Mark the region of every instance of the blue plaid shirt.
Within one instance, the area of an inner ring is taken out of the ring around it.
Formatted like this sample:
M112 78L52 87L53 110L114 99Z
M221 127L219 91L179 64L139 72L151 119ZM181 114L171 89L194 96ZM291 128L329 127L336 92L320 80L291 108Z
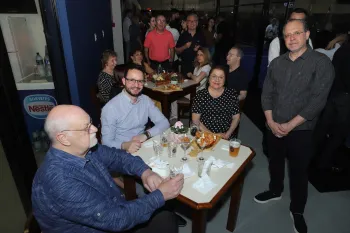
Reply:
M54 148L50 148L42 165L38 170L33 181L32 196L33 213L40 225L43 232L48 233L66 233L70 232L74 233L85 232L83 233L98 232L123 231L131 228L138 224L145 222L150 218L154 211L164 205L164 199L162 193L157 190L141 198L131 201L126 201L123 194L114 182L110 174L112 172L119 172L124 174L140 176L148 167L141 158L133 156L124 151L100 145L95 150L90 152L83 158L75 156Z

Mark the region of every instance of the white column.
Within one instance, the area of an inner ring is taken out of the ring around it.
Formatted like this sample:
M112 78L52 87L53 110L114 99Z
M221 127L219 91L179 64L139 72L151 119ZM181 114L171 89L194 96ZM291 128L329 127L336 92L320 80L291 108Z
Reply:
M112 18L114 23L114 27L112 28L113 38L114 51L118 54L118 64L123 64L125 63L124 58L123 44L122 25L122 16L121 5L120 0L111 0Z

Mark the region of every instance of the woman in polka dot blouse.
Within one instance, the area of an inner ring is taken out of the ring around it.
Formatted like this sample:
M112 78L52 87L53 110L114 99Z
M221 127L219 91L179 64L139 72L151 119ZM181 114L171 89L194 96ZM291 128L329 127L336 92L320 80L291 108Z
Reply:
M217 66L210 71L209 78L208 87L202 90L198 91L194 99L192 107L192 120L194 124L199 125L200 130L207 131L214 133L221 134L222 138L227 139L235 138L234 132L238 125L240 120L240 112L239 107L238 94L235 90L225 87L226 75L225 67Z

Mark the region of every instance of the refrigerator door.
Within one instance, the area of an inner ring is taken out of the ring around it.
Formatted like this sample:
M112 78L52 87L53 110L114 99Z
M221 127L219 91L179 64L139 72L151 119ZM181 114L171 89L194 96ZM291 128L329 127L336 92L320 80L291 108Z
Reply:
M18 62L23 79L33 73L35 65L35 56L36 52L35 51L33 42L28 29L27 22L25 17L8 17L9 24L11 33L17 54ZM20 80L15 80L18 81Z

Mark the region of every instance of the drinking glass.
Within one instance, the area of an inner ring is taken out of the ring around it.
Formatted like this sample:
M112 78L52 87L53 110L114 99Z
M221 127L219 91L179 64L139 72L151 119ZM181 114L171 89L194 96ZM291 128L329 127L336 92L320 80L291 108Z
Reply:
M169 174L170 178L174 178L177 175L181 173L182 173L183 167L183 165L177 166L173 165L169 165Z
M156 140L153 140L153 148L156 155L157 156L161 156L161 155L163 151L163 147L161 142Z
M201 137L200 135L200 137L196 139L196 142L198 146L201 150L200 157L199 155L198 159L203 158L203 153L205 146L206 148L206 143L204 140L202 143L202 139L201 139L204 133L205 132L200 132Z
M178 144L174 142L168 142L168 154L169 158L176 157L177 148Z
M161 138L162 146L164 147L168 146L169 138L169 133L165 131L165 132L162 133Z
M191 139L190 139L189 135L185 134L184 135L180 137L180 146L183 150L184 151L184 155L181 159L182 162L187 162L188 160L186 153L187 149L189 148L191 143Z
M233 157L236 157L238 154L240 149L241 143L240 139L234 138L230 140L229 145L229 155Z
M194 138L196 135L196 133L199 129L198 125L197 125L193 123L191 123L190 128L190 133Z

